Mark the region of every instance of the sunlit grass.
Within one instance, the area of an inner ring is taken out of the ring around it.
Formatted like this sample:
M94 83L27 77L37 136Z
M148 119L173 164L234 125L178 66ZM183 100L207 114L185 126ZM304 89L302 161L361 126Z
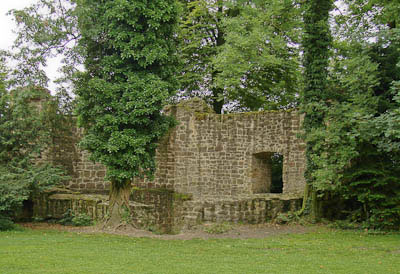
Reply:
M145 238L133 238L121 236L96 234L80 234L52 231L32 231L0 232L0 273L166 273L347 273L400 273L400 234L378 235L369 235L363 232L328 230L324 228L312 233L275 236L261 239L164 240Z

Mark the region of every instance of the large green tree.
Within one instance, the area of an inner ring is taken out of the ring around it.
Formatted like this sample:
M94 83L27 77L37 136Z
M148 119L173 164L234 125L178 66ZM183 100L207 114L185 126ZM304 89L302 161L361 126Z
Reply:
M107 168L107 178L111 181L110 206L111 225L120 222L123 210L129 210L129 197L133 178L152 177L155 167L155 151L159 140L174 123L172 118L165 116L162 112L162 108L178 88L175 79L177 58L175 42L177 15L177 3L173 0L121 0L115 1L83 0L78 2L77 9L81 37L79 44L85 49L83 55L86 71L80 74L76 84L78 124L84 127L84 135L81 146L91 152L91 159L104 164Z
M195 0L182 0L182 10L179 35L180 37L180 53L182 60L182 73L180 79L184 93L184 97L191 96L201 96L211 104L216 113L221 113L224 103L224 89L216 84L216 77L220 72L213 63L213 59L218 53L220 47L225 43L224 30L222 23L223 18L231 13L231 10L226 8L224 0L213 1Z
M191 1L182 1L184 7L180 22L180 53L183 64L180 80L182 84L183 97L192 96L201 96L212 105L216 112L220 113L224 106L229 110L254 110L293 106L296 100L295 95L299 91L300 67L298 63L299 51L299 38L301 34L301 22L299 5L294 1L232 1L228 0L208 1L203 0Z
M313 216L318 218L319 214L319 207L317 204L317 190L315 187L315 177L313 173L317 167L315 158L318 154L316 147L319 141L308 137L315 131L323 130L325 126L324 120L329 103L333 96L330 92L328 81L328 70L330 51L332 40L329 24L329 13L332 8L333 0L327 0L320 1L314 0L308 0L304 2L304 25L305 31L302 44L304 52L303 62L304 64L304 75L305 83L304 90L301 95L301 106L305 116L303 125L307 142L306 155L307 162L306 171L306 194L304 198L304 204L308 198L308 193L312 194L311 199L312 203L311 207Z
M297 96L301 90L300 49L300 41L303 31L301 16L301 7L297 1L276 1L229 1L228 6L237 11L236 16L226 16L222 22L225 29L225 42L212 62L220 72L217 77L217 84L224 88L226 101L232 104L234 101L241 110L275 109L293 107L297 106Z
M399 15L393 16L392 11L398 9L393 1L346 1L347 5L342 7L342 12L335 16L337 22L327 78L330 86L325 86L325 94L329 96L322 105L316 101L319 110L321 125L308 130L307 138L312 164L308 170L308 176L312 179L311 184L315 192L323 194L334 202L337 209L332 217L349 218L355 221L362 221L367 227L384 228L393 228L399 225L400 199L399 201L400 179L398 144L399 136L396 123L399 119L398 112L399 107L398 94L399 69L396 65L399 61L399 45L396 24ZM385 8L388 3L391 9Z

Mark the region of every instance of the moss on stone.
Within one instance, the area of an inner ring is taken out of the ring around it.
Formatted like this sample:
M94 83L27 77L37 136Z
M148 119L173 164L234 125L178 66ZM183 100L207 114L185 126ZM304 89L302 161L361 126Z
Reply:
M172 195L174 195L174 199L177 200L186 201L191 200L193 199L193 195L192 194L176 193L176 192Z
M162 188L151 188L147 189L145 188L133 187L132 189L132 193L137 192L145 192L162 195L170 195L175 199L184 201L191 200L192 198L192 194L178 193L170 189Z

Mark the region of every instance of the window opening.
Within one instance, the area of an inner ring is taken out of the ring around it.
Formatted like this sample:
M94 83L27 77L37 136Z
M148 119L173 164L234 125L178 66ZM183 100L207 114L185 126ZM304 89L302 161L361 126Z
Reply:
M283 155L282 155L278 153L273 153L271 157L271 185L270 192L273 193L282 193L283 191Z
M283 157L281 154L274 152L262 152L260 153L253 154L252 165L252 172L251 176L252 184L252 193L282 193L283 187L282 173L283 169Z

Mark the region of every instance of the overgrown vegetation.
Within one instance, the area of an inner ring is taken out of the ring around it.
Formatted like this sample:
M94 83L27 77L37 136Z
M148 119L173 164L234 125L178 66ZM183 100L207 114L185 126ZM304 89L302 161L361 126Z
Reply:
M205 224L204 226L204 230L206 233L213 234L222 234L232 230L232 225L228 223L213 223L209 224Z
M158 142L174 124L174 120L160 112L177 89L177 83L175 76L177 59L175 39L177 16L177 3L173 0L155 0L150 2L145 0L129 1L95 1L88 0L76 2L80 35L79 45L83 48L83 55L86 71L79 74L76 83L77 104L78 124L86 130L80 146L91 153L91 159L107 166L106 178L111 181L110 200L110 222L119 224L125 207L129 210L129 198L132 180L136 178L152 177L155 170L155 152Z
M300 11L297 1L233 1L229 0L209 1L198 0L194 1L181 0L183 11L180 22L179 34L180 44L179 51L183 65L181 70L180 81L182 85L180 96L184 98L196 96L201 97L211 104L216 113L220 113L224 107L225 111L272 109L282 108L296 105L295 93L300 91L299 41L302 33Z
M399 10L399 5L394 1L345 1L347 5L345 11L335 17L337 24L334 30L333 44L322 38L329 34L328 15L326 11L323 19L325 23L314 24L306 21L306 28L319 29L323 31L315 36L305 35L308 39L304 41L305 53L306 81L310 82L302 98L303 109L306 113L305 125L307 146L307 175L308 185L312 190L312 212L316 218L326 216L334 219L343 218L357 222L362 222L365 227L384 229L398 229L400 225L400 191L399 142L398 111L399 107L400 53L399 30L397 24L400 14L393 14L393 10ZM315 17L321 10L321 1L311 1L318 11L308 9L308 16ZM334 205L336 208L335 212L328 209ZM316 49L324 50L323 54ZM324 30L319 28L325 24ZM332 1L325 2L330 5Z
M173 123L161 113L162 106L168 101L199 95L206 99L218 114L224 107L230 111L287 108L299 104L305 115L304 128L307 145L307 186L303 213L310 213L314 218L327 217L358 222L369 228L396 229L400 226L400 31L399 23L400 4L395 0L283 1L179 0L180 10L176 1L170 0L145 1L39 0L37 4L24 10L12 12L19 25L18 38L15 45L20 50L7 56L17 61L17 67L9 73L14 87L26 84L45 86L48 80L42 69L48 57L61 53L65 53L64 82L75 81L75 90L79 103L77 108L81 123L86 129L82 146L92 152L92 158L108 166L108 178L113 182L112 201L127 205L127 191L119 192L135 177L151 176L155 167L154 159L156 143ZM85 64L86 72L76 73L78 64ZM298 64L302 52L303 68ZM21 122L22 128L29 120Z
M5 73L3 73L0 89L0 230L11 228L12 218L18 214L23 202L31 197L34 193L55 185L65 178L63 171L59 168L53 167L42 157L44 150L48 147L51 136L51 131L46 122L52 102L47 100L49 95L44 89L29 87L7 91L5 87Z
M93 221L91 217L83 213L79 213L77 214L75 213L71 210L67 210L63 215L63 217L57 222L63 225L80 226L88 226L93 225Z

